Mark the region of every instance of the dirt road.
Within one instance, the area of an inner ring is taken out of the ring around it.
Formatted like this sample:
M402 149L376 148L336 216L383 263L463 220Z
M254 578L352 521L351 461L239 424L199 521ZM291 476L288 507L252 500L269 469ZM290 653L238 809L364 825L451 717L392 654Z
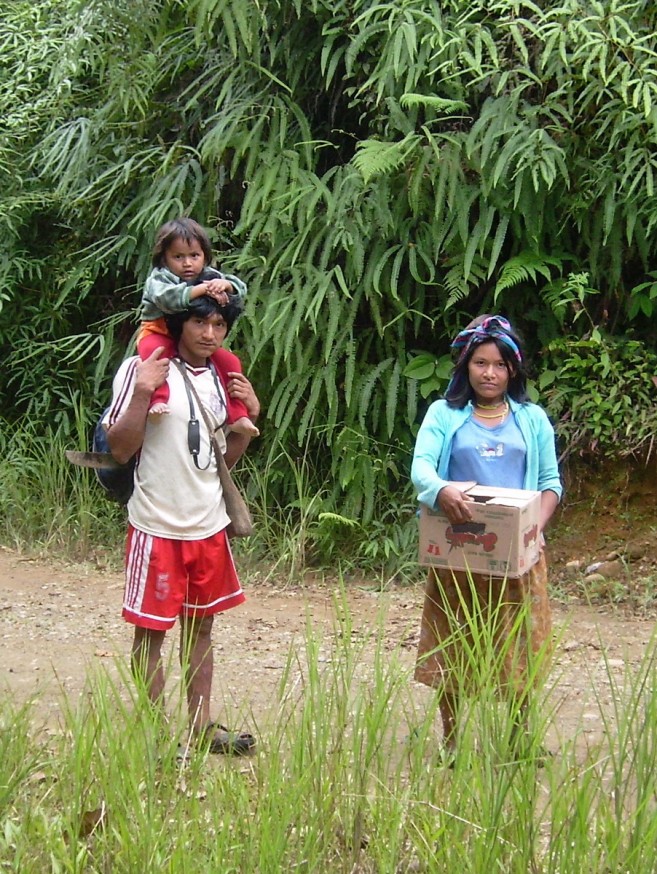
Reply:
M48 722L55 722L65 699L74 704L84 691L86 678L101 665L118 678L130 652L131 628L121 620L122 574L75 566L50 566L4 549L0 550L0 638L2 642L0 688L18 703L38 694L40 712ZM250 584L243 580L248 597L246 604L223 615L216 623L216 648L215 697L244 706L249 713L262 714L275 708L277 689L291 647L304 647L309 620L329 659L335 622L334 591L325 585L280 589ZM597 740L603 731L596 696L605 708L611 701L610 675L619 680L640 663L653 633L654 621L622 615L611 608L576 607L555 606L555 624L559 640L552 673L557 711L551 731L568 738L578 735L583 743ZM419 706L428 701L429 691L411 680L422 598L420 587L380 593L353 587L346 596L355 631L372 628L380 616L385 628L386 647L398 648ZM369 658L367 647L363 651L364 671ZM172 654L172 672L177 670ZM176 634L169 645L176 646Z

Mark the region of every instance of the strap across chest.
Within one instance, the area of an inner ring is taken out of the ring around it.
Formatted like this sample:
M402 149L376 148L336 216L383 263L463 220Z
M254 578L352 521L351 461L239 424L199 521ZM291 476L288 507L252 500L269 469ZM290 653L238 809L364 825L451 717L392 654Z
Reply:
M189 377L185 363L179 359L171 359L181 374L187 395L190 411L190 418L188 423L187 436L188 448L196 468L200 470L207 470L210 465L213 455L214 428L199 396ZM194 400L198 406L208 431L211 447L207 463L203 466L199 465L200 445L200 423L196 415ZM212 375L218 397L225 408L223 396L216 369L213 363L209 360L208 367Z

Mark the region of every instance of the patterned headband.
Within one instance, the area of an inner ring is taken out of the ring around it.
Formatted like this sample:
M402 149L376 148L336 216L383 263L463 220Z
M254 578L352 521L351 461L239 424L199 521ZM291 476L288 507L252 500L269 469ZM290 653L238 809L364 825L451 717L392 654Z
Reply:
M495 339L500 341L512 350L518 362L522 363L522 354L518 345L512 334L512 328L508 320L500 316L490 316L479 325L475 327L466 329L460 332L452 343L452 348L461 350L458 361L461 362L469 353L473 347L489 340Z

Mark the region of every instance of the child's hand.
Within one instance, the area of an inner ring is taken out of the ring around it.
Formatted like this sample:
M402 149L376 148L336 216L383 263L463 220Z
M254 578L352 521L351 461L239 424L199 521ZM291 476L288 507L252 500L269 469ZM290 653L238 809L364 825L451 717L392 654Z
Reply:
M190 287L190 300L206 295L214 299L221 305L227 304L229 300L229 295L233 293L233 286L228 280L222 279L209 279Z
M228 280L222 279L211 279L204 283L207 289L206 293L222 305L228 304L228 295L233 294L233 286Z
M222 306L228 303L228 296L226 292L210 292L210 291L206 294Z

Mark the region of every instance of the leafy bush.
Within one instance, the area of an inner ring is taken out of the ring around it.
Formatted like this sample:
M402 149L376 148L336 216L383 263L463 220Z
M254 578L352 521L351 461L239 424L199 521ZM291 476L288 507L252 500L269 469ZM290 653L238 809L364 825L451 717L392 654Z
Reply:
M332 576L344 573L366 574L380 580L382 585L394 579L406 579L417 570L417 536L416 505L409 480L403 479L403 487L368 493L365 498L371 502L371 519L365 522L358 515L359 506L336 513L340 484L327 476L326 467L308 445L298 455L290 456L279 441L273 440L265 453L248 454L242 459L238 475L254 515L255 531L250 540L236 544L242 556L256 563L260 571L266 566L267 574L279 580L298 582L307 569L326 571ZM385 447L377 447L380 455L385 456Z
M532 354L565 334L564 304L583 290L572 277L588 277L596 291L591 318L653 341L650 322L656 293L651 272L657 257L654 128L657 87L655 4L567 1L556 3L336 0L242 3L219 0L41 0L6 0L0 34L7 74L1 82L0 217L4 246L0 261L0 336L9 364L0 374L5 417L71 424L74 402L93 410L129 340L155 227L183 211L210 226L220 263L249 281L248 312L235 337L279 441L291 458L308 444L321 464L317 483L331 482L325 511L368 525L374 518L377 496L406 488L408 452L423 401L442 385L450 336L479 311L502 310L526 334ZM292 476L282 453L278 473Z
M538 381L542 401L555 422L563 457L574 454L591 455L649 456L653 449L654 436L657 430L657 393L654 380L657 375L657 355L637 340L621 340L603 336L598 330L587 339L558 340L548 344L546 366Z

